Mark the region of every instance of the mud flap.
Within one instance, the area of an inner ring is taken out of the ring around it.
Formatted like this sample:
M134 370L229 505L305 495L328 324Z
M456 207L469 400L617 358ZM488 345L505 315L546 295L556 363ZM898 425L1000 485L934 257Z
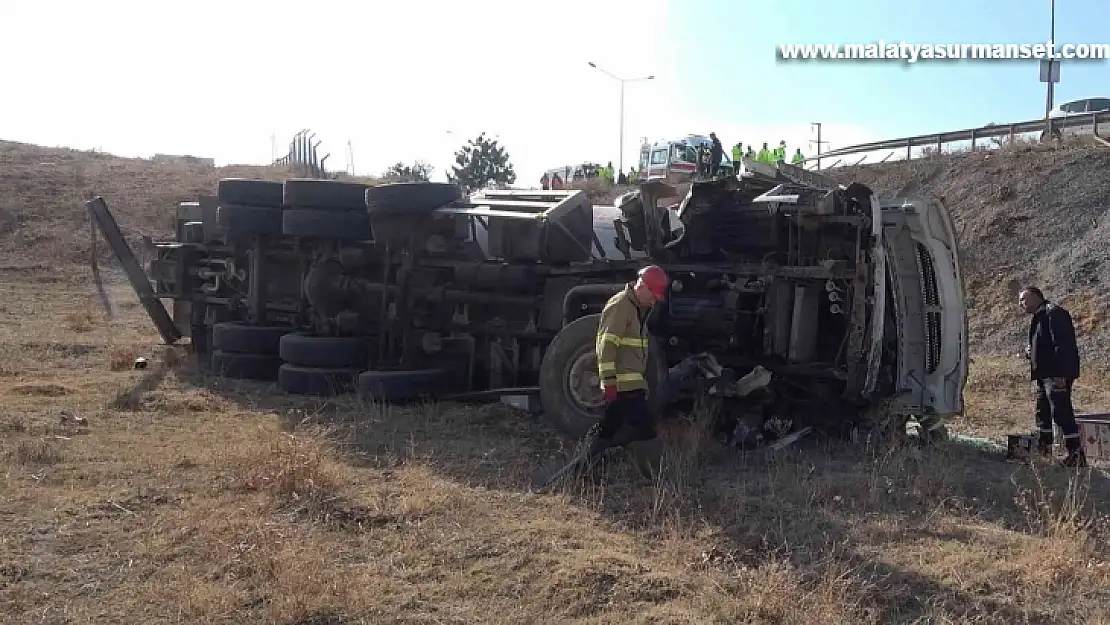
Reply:
M183 336L175 324L151 285L149 280L126 241L116 221L110 212L104 200L99 196L86 202L85 206L93 220L97 225L123 268L139 299L166 344L173 344Z

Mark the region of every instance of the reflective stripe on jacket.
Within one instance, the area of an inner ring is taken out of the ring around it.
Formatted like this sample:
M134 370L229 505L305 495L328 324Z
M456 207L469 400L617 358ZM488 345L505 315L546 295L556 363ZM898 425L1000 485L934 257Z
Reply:
M624 290L610 298L602 311L595 346L602 386L616 385L618 392L648 389L644 374L646 370L648 349L648 340L639 307L635 303L632 285L628 284Z

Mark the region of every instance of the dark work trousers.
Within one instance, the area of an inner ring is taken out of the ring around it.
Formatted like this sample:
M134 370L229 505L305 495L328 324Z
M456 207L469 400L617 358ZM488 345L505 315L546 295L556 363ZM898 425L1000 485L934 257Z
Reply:
M1060 389L1054 388L1050 379L1036 381L1036 406L1035 415L1040 437L1039 443L1043 446L1051 446L1054 438L1053 422L1059 426L1064 436L1065 449L1069 452L1079 451L1080 446L1080 439L1071 396L1074 379L1068 379L1065 387Z
M645 391L640 390L619 393L614 401L606 405L604 412L599 424L598 438L610 441L612 445L619 446L633 441L650 440L656 437L655 425L650 411ZM627 426L627 432L621 432L623 426ZM614 440L619 432L621 440Z

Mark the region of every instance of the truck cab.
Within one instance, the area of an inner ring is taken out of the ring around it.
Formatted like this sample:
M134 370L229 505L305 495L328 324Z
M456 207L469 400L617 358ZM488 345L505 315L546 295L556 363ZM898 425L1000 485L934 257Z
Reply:
M950 214L940 199L924 197L878 199L865 185L840 186L809 172L782 164L745 170L740 177L694 183L676 208L675 188L658 179L642 184L638 197L624 197L616 231L629 247L643 251L672 275L672 292L658 312L656 329L669 365L693 353L707 352L741 373L762 365L776 376L772 398L760 410L794 417L807 424L831 426L834 422L874 425L887 418L915 418L928 430L963 412L963 392L969 364L967 318L956 237ZM749 423L766 416L741 402L735 407Z

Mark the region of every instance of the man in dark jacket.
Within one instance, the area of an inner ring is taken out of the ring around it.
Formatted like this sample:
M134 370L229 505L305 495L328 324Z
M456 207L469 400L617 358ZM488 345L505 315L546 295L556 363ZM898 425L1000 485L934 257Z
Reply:
M1072 387L1080 372L1080 362L1073 323L1069 312L1061 306L1047 300L1040 289L1034 286L1027 286L1020 291L1019 300L1022 309L1032 316L1028 332L1027 357L1030 361L1030 376L1036 387L1036 421L1040 436L1039 445L1041 453L1050 454L1053 442L1053 421L1063 432L1067 456L1064 461L1065 466L1086 466L1086 460L1081 448L1081 442L1071 397Z
M724 153L722 144L713 131L710 134L711 141L710 154L710 164L709 175L716 176L723 158Z

